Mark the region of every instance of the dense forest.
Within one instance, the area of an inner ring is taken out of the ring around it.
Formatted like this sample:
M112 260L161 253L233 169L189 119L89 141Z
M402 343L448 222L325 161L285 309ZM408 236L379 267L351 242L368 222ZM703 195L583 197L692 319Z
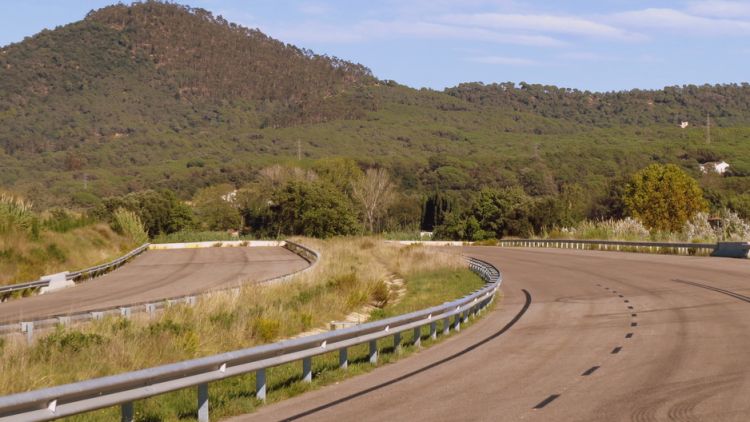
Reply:
M375 77L366 67L292 46L199 9L153 1L93 10L84 20L38 34L0 49L0 187L28 198L39 210L58 205L94 213L117 206L138 207L131 201L160 192L176 201L199 201L215 190L249 192L269 181L268 170L296 175L273 189L273 196L255 196L253 201L293 201L318 196L348 210L358 203L349 186L329 182L320 164L340 157L364 175L368 170L387 169L402 207L391 211L396 217L380 220L377 228L434 230L449 216L468 215L484 188L529 204L531 227L623 216L621 194L630 175L651 164L675 164L698 181L711 213L726 208L750 217L750 85L671 86L663 89L599 93L525 83L463 84L443 91L417 90ZM254 214L250 205L241 210L244 222L258 229L265 220L264 235L293 230L279 222L281 209ZM700 173L698 163L722 160L731 164L724 175ZM352 221L344 221L344 232L354 232ZM710 140L706 135L707 118L711 125Z

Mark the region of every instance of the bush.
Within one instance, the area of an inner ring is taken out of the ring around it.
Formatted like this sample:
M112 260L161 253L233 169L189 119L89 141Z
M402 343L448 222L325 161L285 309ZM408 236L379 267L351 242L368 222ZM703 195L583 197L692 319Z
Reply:
M73 330L67 331L63 326L58 326L54 332L39 340L34 350L36 359L46 360L54 353L76 353L92 346L104 344L104 337L98 334L92 333L85 333Z
M255 320L253 330L256 334L258 338L267 343L272 341L278 337L280 333L281 325L278 320L273 320L268 318L260 317Z

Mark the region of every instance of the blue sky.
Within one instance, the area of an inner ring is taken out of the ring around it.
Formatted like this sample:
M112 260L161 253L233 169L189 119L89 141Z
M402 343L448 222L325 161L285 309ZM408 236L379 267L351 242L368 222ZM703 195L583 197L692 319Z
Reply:
M185 4L207 9L236 23L255 28L283 41L366 65L381 79L393 79L406 85L439 89L469 81L495 82L522 81L601 91L641 88L658 88L668 85L741 82L750 80L750 1L708 0L681 1L599 0L518 1L514 0L383 0L357 1L191 0ZM16 42L43 29L82 19L88 11L113 2L96 0L0 0L0 45Z

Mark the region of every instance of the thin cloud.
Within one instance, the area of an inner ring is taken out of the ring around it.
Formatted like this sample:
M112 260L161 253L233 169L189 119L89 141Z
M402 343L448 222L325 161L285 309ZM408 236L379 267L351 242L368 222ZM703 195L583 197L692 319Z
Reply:
M419 21L387 21L371 20L348 26L336 26L311 23L298 25L293 28L266 28L273 36L297 42L314 42L353 43L387 39L402 39L407 38L418 39L457 40L544 47L559 47L567 43L549 36L532 34L511 34L480 28L468 28L452 25Z
M750 22L741 20L708 18L693 15L673 9L663 8L651 8L643 10L624 12L611 15L614 21L633 27L661 30L683 31L686 35L699 33L704 34L739 36L750 34Z
M692 14L702 16L722 18L727 18L750 17L750 3L737 1L717 0L708 0L704 1L691 1L688 5L687 11Z
M587 36L592 37L602 37L622 39L636 39L643 38L638 34L632 33L613 26L578 17L552 15L526 14L477 13L479 14L456 14L443 16L439 21L457 25L487 28L495 30L517 30Z
M539 63L535 61L523 58L514 57L498 56L482 56L478 57L472 57L465 59L468 61L478 63L500 65L509 65L522 66L535 65Z

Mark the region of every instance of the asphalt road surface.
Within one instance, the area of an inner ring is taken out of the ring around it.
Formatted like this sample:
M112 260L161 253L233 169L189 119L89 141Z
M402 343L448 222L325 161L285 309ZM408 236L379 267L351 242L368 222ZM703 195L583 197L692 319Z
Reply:
M249 247L215 248L204 248L164 250L153 250L136 257L133 261L106 275L81 283L74 287L46 294L0 303L0 324L31 320L89 311L198 293L208 290L231 287L246 282L267 280L303 269L309 265L304 259L282 247Z
M417 354L364 375L262 408L259 412L232 420L391 421L419 420L438 421L750 421L750 264L747 260L547 249L523 249L467 247L464 252L495 264L504 273L503 298L498 307L461 333Z

